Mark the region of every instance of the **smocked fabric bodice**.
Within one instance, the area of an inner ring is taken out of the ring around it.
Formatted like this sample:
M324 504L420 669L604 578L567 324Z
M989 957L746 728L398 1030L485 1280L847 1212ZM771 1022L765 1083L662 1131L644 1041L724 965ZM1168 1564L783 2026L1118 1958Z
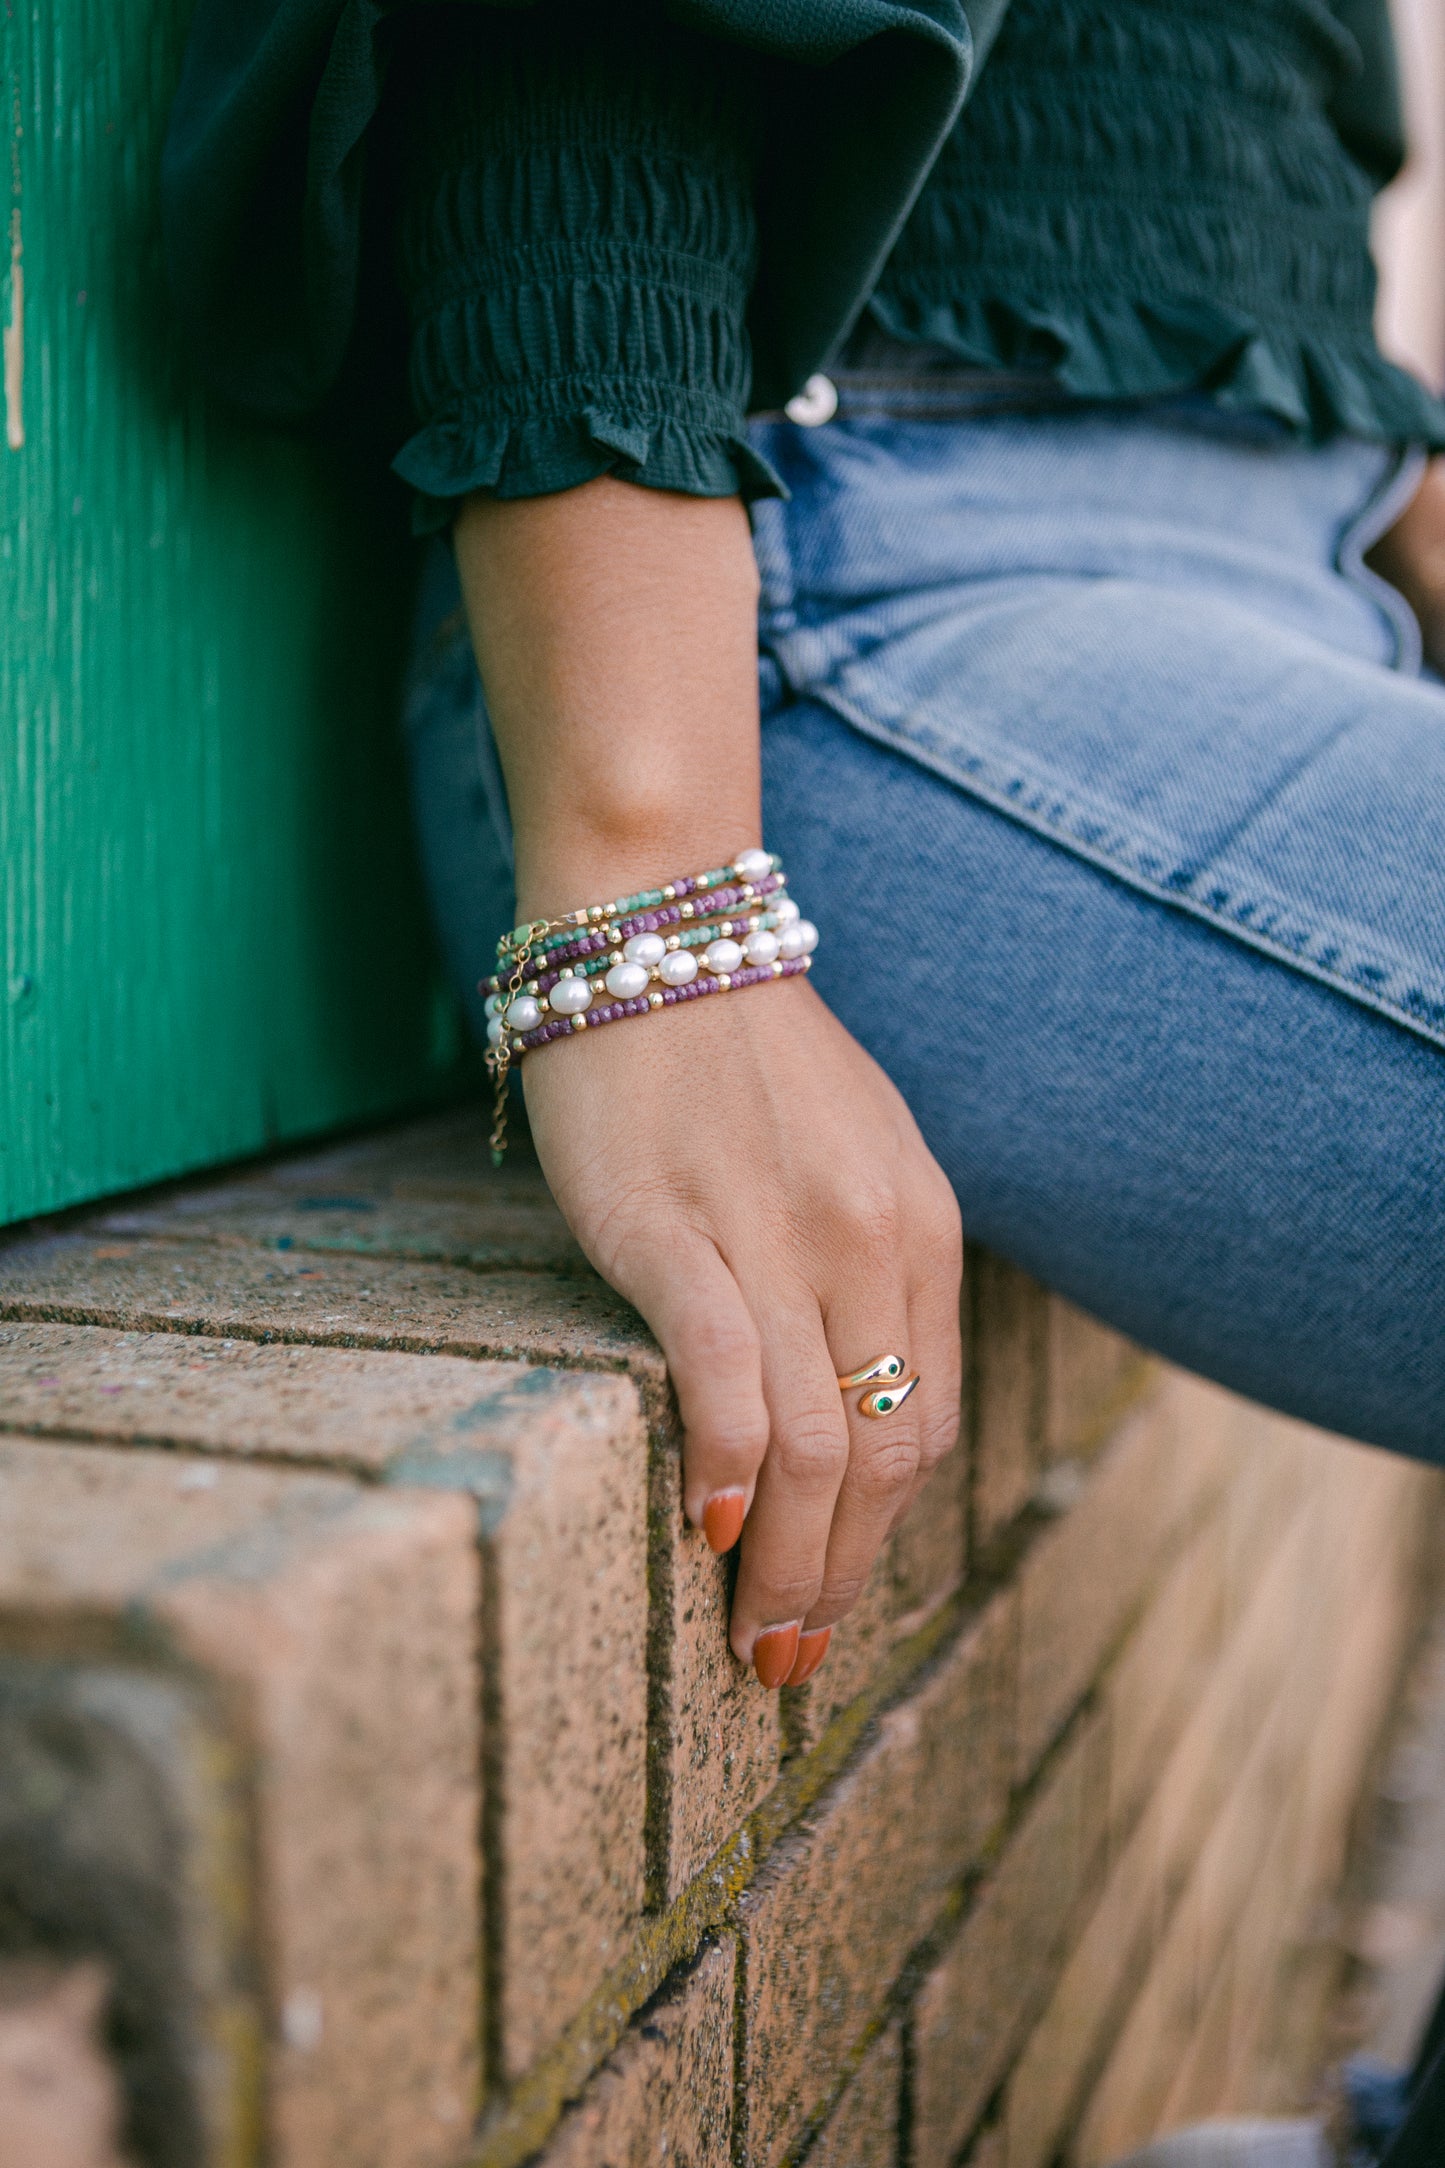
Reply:
M1317 0L1014 0L971 105L944 148L870 303L870 316L896 338L928 341L977 366L1037 369L1080 396L1132 398L1203 386L1225 405L1267 410L1310 436L1438 433L1440 408L1379 355L1371 325L1376 283L1368 246L1372 179L1345 149L1328 115L1342 81L1361 65L1353 39Z
M1342 434L1445 445L1445 408L1377 351L1368 227L1375 182L1333 119L1361 53L1323 0L1013 0L973 97L943 147L869 301L863 328L970 368L1027 372L1057 396L1130 401L1201 390L1223 406L1267 413L1311 440ZM393 90L402 119L398 261L412 321L411 386L420 425L396 463L442 521L454 496L478 487L513 496L563 488L607 470L664 489L757 496L776 486L742 433L749 388L748 305L771 128L788 127L788 108L757 111L755 61L657 17L644 47L635 14L563 7L501 13L479 8L422 9Z

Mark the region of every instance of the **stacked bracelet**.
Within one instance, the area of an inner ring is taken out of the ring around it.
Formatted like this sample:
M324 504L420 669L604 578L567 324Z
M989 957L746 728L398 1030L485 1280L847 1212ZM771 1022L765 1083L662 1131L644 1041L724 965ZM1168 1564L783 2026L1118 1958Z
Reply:
M748 849L725 867L671 881L655 889L514 928L498 942L498 971L480 984L488 1016L489 1065L496 1086L496 1118L491 1143L494 1164L500 1164L505 1148L506 1080L513 1060L551 1040L704 997L807 972L819 933L788 896L780 862L762 849Z

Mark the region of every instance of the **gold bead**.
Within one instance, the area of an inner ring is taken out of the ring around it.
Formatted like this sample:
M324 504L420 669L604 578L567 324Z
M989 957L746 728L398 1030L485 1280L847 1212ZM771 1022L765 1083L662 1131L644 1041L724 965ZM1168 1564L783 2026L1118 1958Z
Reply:
M680 936L674 934L666 937L665 946L668 951L677 951L681 945Z
M658 1009L664 1006L664 998L661 992L654 992L649 995L649 1004L651 1008Z
M716 983L718 987L724 990L730 989L732 984L731 974L723 973L717 976Z
M586 1030L588 1020L584 1014L577 1014L572 1018L571 1029L575 1032Z
M680 907L680 916L684 919L691 919L695 914L694 905L689 901L684 901Z
M593 921L600 921L606 914L604 907L600 906L592 906L585 916Z
M663 896L666 901L671 902L676 900L676 889L674 885L669 884L663 889Z
M783 974L783 966L781 961L775 960L770 967L773 975L780 978Z

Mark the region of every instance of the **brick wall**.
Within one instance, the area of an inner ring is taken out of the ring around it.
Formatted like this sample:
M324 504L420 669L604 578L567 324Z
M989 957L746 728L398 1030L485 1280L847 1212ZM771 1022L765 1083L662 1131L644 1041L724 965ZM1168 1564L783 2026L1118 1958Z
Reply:
M1329 1964L1319 1925L1414 1619L1437 1478L1274 1418L1155 1364L990 1257L970 1257L965 1449L941 1469L811 1685L769 1697L725 1652L726 1572L677 1514L677 1441L659 1357L635 1319L587 1272L531 1170L484 1178L478 1125L462 1117L21 1234L0 1255L0 1887L14 1857L99 1896L98 1951L120 1977L163 1942L170 2082L224 2168L644 2168L953 2168L1091 2168L1156 2129L1219 2108L1290 2105L1308 2077ZM114 1892L141 1888L155 1932L138 1957Z

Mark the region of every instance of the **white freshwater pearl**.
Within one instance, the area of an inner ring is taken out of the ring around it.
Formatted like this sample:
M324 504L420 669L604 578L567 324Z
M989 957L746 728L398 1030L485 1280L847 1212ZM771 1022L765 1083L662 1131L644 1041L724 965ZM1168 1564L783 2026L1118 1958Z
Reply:
M786 925L797 921L801 915L799 906L792 898L784 897L771 906L772 916L779 925Z
M489 1019L495 1016L502 1004L502 997L496 993L486 997L484 1004L484 1013Z
M804 919L799 919L784 930L780 942L780 953L783 958L791 960L810 953L817 947L819 938L818 930L813 923Z
M750 848L740 852L734 862L734 870L743 880L753 881L761 879L772 871L771 855L761 848Z
M503 1036L503 1025L501 1019L494 1015L487 1024L486 1036L489 1044L494 1047L498 1046Z
M624 943L623 954L627 961L650 967L660 962L666 950L666 943L663 937L655 933L644 933L630 938Z
M509 1028L517 1032L531 1031L541 1024L543 1015L540 1003L530 996L523 994L514 999L506 1011L506 1021Z
M585 1011L591 1005L592 995L589 983L581 977L573 976L561 979L553 986L547 998L550 1008L557 1014L571 1016Z
M801 391L786 403L784 411L788 419L796 425L810 428L820 426L830 421L838 411L839 397L837 389L831 378L817 372L807 379Z
M759 965L769 964L778 956L780 947L779 937L771 931L759 930L750 934L743 945L744 956L750 964Z
M659 966L659 976L665 985L676 987L690 983L698 976L698 966L695 956L688 950L679 949L666 954Z
M605 983L608 991L617 999L631 999L643 993L649 984L650 974L646 963L625 961L612 967L606 974Z
M717 974L731 973L740 967L743 961L743 952L741 946L733 940L724 938L712 941L705 949L702 960L709 970Z

